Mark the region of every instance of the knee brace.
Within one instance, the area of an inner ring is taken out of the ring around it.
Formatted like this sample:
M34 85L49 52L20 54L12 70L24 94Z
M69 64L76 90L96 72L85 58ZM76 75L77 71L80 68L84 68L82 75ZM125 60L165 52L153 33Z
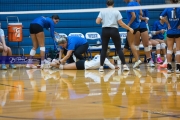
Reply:
M167 50L167 54L171 54L172 56L173 51L171 50Z
M148 47L144 47L144 51L146 52L150 51L149 45Z
M135 44L135 49L138 50L139 50L139 46L136 46Z
M176 55L180 55L180 50L178 50L177 52L176 50Z
M45 51L45 47L40 47L40 51Z
M159 50L161 48L160 44L157 44L156 46L156 50Z
M176 47L176 43L174 43L173 48L174 50Z
M30 54L30 56L34 56L36 54L36 50L31 49Z
M152 50L152 45L150 45L148 46L150 51Z
M163 49L167 48L166 47L166 44L165 43L161 43L161 44L160 48Z

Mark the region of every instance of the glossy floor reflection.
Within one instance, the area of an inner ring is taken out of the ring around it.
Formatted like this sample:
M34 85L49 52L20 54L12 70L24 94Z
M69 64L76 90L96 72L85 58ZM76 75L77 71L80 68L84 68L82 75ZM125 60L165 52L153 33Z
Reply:
M21 119L23 120L36 119L59 120L57 119L67 120L71 119L78 120L132 120L136 119L139 120L180 120L180 76L173 74L167 74L166 70L162 70L147 68L142 64L140 70L132 70L129 72L122 73L121 70L106 70L102 75L96 70L88 70L86 71L70 70L63 71L59 70L29 70L22 68L15 70L0 71L0 120L17 120Z

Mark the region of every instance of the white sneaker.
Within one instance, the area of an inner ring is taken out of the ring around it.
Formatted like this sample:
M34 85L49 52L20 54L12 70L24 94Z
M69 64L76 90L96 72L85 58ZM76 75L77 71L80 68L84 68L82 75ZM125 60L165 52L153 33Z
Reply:
M138 67L142 62L139 60L136 62L135 63L133 67L134 68Z
M127 65L124 65L122 70L125 71L129 71L130 70Z
M167 69L167 73L169 73L169 74L174 72L173 69Z
M120 56L113 56L112 58L115 60L120 60L119 57Z
M31 69L29 68L33 69L37 69L37 66L36 66L32 64L28 64L27 63L26 68L28 68Z
M44 60L45 65L46 64L50 64L51 62L45 59Z
M39 68L44 69L45 65L46 64L41 64L41 67Z
M155 67L154 63L151 59L147 65L149 67Z
M49 63L45 64L44 65L44 69L50 69L52 66L51 67Z
M103 66L100 66L99 71L100 72L104 72L104 70Z
M180 74L180 70L176 70L176 74Z

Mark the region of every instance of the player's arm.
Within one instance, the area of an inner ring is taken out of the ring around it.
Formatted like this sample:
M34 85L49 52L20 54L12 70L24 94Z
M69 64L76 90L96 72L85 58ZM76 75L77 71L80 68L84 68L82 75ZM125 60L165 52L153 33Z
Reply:
M132 23L133 23L136 18L135 12L131 12L131 16L132 16L128 24L129 27Z
M59 60L61 60L62 56L62 55L64 51L63 49L60 49L59 54Z
M96 24L100 24L102 21L102 13L100 12L96 20Z
M162 20L168 25L168 29L171 29L170 25L166 17L167 15L167 9L166 9L161 13L160 18Z
M66 56L62 59L60 61L61 63L65 63L66 62L69 57L70 59L70 57L72 54L73 50L68 50Z
M148 11L147 9L144 13L144 15L140 15L140 19L146 21L150 20L149 19L148 15ZM141 9L140 11L142 11ZM144 16L146 17L143 17Z
M153 26L152 31L151 30L152 35L157 35L161 33L162 31L161 30L157 30L157 27L158 25L156 21Z

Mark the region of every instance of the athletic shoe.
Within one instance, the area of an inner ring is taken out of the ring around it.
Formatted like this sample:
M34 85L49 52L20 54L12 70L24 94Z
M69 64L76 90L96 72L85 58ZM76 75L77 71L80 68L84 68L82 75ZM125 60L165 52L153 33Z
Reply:
M176 74L180 74L180 70L176 70Z
M147 65L149 67L155 67L154 62L153 63L152 58Z
M120 56L113 56L112 58L115 60L120 60L119 57Z
M156 60L156 61L158 64L162 64L163 62L161 58L162 57L158 57Z
M99 71L100 72L104 72L104 70L103 66L100 66Z
M16 69L16 66L12 64L11 64L8 66L12 69Z
M133 67L134 68L138 67L142 62L139 60L136 62L135 63Z
M50 64L46 63L48 64L44 64L44 69L50 69L51 68Z
M7 68L5 64L2 64L1 67L2 70L7 70Z
M41 64L40 68L43 69L45 69L45 64Z
M124 65L122 70L125 71L129 71L130 70L127 65Z
M174 72L172 68L172 65L171 64L167 64L167 73L171 73Z
M167 68L167 64L163 64L158 66L161 68Z
M28 64L27 63L26 68L37 69L37 66L36 66L32 64Z
M179 74L180 74L180 64L176 64L176 73Z
M50 66L51 62L47 60L44 60L45 65L44 63L44 69L49 69L53 66Z

